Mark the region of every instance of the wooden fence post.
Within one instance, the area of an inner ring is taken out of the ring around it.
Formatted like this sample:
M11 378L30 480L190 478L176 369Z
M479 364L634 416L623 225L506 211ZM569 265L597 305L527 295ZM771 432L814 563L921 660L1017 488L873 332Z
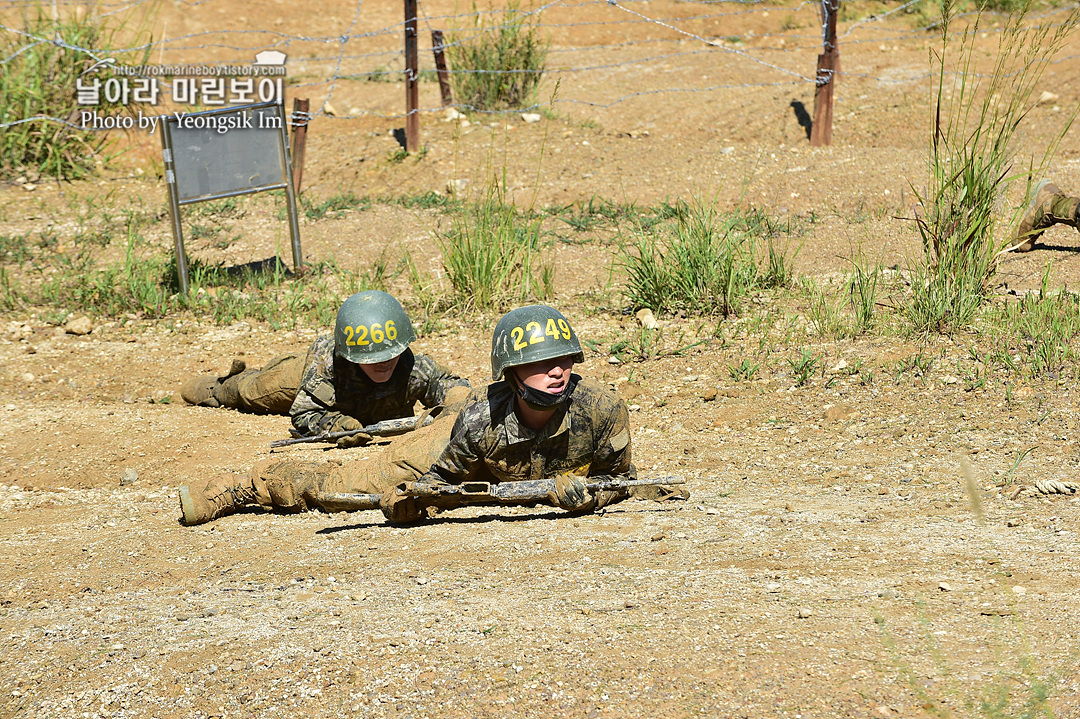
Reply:
M294 98L292 118L292 146L291 150L294 192L299 195L301 186L306 144L306 130L310 117L308 113L309 109L309 99Z
M822 0L821 7L824 28L823 37L823 51L818 58L815 82L814 114L810 138L812 146L830 145L833 119L833 94L840 70L839 53L837 45L836 29L839 0Z
M418 72L417 0L405 0L405 54L406 76L406 126L405 131L406 151L410 153L415 152L419 149L420 139L419 135Z
M444 53L444 39L442 30L431 30L432 42L434 58L439 82L443 107L447 107L453 104L449 76Z

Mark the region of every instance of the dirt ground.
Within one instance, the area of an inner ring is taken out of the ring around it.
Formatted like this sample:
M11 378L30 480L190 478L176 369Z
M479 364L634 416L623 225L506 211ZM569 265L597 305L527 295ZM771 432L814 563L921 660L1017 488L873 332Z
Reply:
M683 475L692 497L682 504L623 503L600 515L572 519L550 509L458 510L413 528L389 528L379 513L279 515L253 510L190 529L179 524L176 487L222 472L241 472L267 455L356 462L384 448L268 450L270 441L288 435L289 420L183 405L177 388L190 374L223 369L237 355L256 365L282 352L303 350L324 327L274 331L260 323L92 317L93 332L74 336L47 321L44 307L4 315L0 341L0 546L0 717L753 717L872 717L1019 716L1024 702L1048 693L1053 717L1080 717L1076 621L1078 497L1042 495L1030 488L1036 479L1076 479L1080 418L1075 380L1052 377L969 389L958 375L977 337L829 341L801 334L782 359L760 357L760 328L745 319L725 322L712 340L682 355L614 365L606 352L590 352L577 372L609 382L630 404L635 460L642 476ZM476 194L492 168L505 173L516 202L544 206L598 198L647 206L665 198L705 198L723 209L752 205L804 224L797 272L824 280L846 270L859 252L890 267L919 257L909 189L925 180L927 35L898 20L868 28L847 48L833 146L811 149L791 102L813 106L810 87L739 87L705 93L646 95L604 108L562 104L551 122L459 125L428 114L423 122L426 156L393 162L394 138L401 84L353 84L337 104L371 109L357 119L316 118L311 128L304 185L310 196L420 194L461 178ZM87 197L118 208L164 206L152 139L130 138L136 146L92 183L0 186L0 233L69 227ZM447 220L435 211L378 206L302 225L305 257L362 265L409 250L433 273L441 267L432 232ZM557 245L557 301L580 335L604 346L638 331L634 316L620 313L610 236L577 243L568 229ZM490 316L464 313L414 344L481 386L489 377ZM1080 277L1080 239L1072 229L1054 228L1040 250L1003 262L1000 291L1034 288L1049 264L1054 286L1075 286ZM576 76L564 98L623 97L663 73L666 88L714 71L694 56ZM278 27L263 3L204 3L161 9L173 37L244 19L250 29ZM1080 96L1080 65L1068 51L1043 83L1059 99L1033 109L1021 140L1034 150ZM204 249L206 259L241 262L271 256L286 236L271 207L255 204L229 247ZM356 11L350 4L319 3L291 20L298 36L341 27ZM1051 171L1062 187L1080 187L1080 145L1072 129ZM714 36L776 32L780 18L755 14L726 19ZM592 24L553 36L553 46L575 50L611 41ZM822 371L800 387L786 359L805 349L822 355ZM372 28L396 23L401 6L381 1L361 5ZM669 334L714 335L693 319L661 318ZM896 363L921 352L935 361L927 373L896 372ZM752 381L736 381L729 369L748 358L763 364ZM561 20L599 19L604 7L581 6ZM660 30L635 25L619 31L626 42ZM649 12L687 12L682 3L657 3ZM164 221L151 240L169 245ZM652 52L629 45L605 53ZM805 44L807 73L817 51Z

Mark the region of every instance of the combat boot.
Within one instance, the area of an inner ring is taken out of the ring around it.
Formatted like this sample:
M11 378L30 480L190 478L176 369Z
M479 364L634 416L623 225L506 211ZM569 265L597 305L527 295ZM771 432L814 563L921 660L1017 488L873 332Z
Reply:
M184 401L191 405L213 407L220 407L220 403L215 396L215 391L220 383L217 376L211 375L202 375L190 378L181 386L180 393Z
M184 382L180 389L181 397L189 404L198 406L219 407L223 404L221 395L223 383L234 376L243 373L246 369L246 363L239 359L233 359L229 371L224 375L202 375L193 377Z
M1076 213L1080 200L1063 195L1055 183L1045 180L1037 186L1034 197L1017 229L1014 249L1019 252L1029 252L1045 229L1059 223L1077 227Z
M179 490L179 494L183 523L189 526L205 523L234 512L239 508L248 505L257 504L269 507L271 503L271 498L264 482L244 475L225 474L203 482L183 486Z

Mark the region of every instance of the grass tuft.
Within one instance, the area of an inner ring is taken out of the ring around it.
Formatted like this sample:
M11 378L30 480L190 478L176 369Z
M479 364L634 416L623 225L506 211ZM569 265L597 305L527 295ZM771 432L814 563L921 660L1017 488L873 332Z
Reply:
M490 185L485 198L452 217L449 231L436 235L442 253L445 272L458 304L483 310L505 308L512 304L549 300L554 294L555 261L541 241L541 218L521 215L513 205L504 202L501 186L495 180Z
M114 115L124 108L124 104L107 102L104 91L100 93L100 102L93 106L77 106L73 98L80 75L99 57L112 57L120 64L144 65L150 53L149 34L144 25L99 16L81 6L54 20L41 3L23 9L22 33L0 28L0 125L36 117L57 118L65 122L43 119L0 128L0 177L9 178L25 173L34 177L77 179L93 173L97 160L96 155L106 142L106 132L79 129L79 110L90 110L99 115ZM107 69L83 76L85 84L100 79L102 87L111 74ZM141 52L116 52L114 48L125 46L144 46Z
M657 312L730 315L738 313L747 297L757 290L781 286L792 280L791 258L774 243L778 234L791 232L791 228L778 226L759 210L722 214L713 206L700 201L689 204L681 202L668 207L671 224L667 232L642 234L629 247L623 246L621 261L627 273L626 296L634 307L647 307Z
M484 26L484 15L474 9L475 24L473 28L451 34L446 47L446 54L451 68L450 81L457 102L473 110L500 110L525 107L532 104L545 68L549 43L540 38L537 15L521 11L519 3L510 0L500 25L492 27Z

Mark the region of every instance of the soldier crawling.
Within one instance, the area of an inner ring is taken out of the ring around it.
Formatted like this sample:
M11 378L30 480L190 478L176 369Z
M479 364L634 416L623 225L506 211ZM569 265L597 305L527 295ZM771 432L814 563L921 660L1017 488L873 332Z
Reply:
M653 486L599 492L593 497L584 478L599 476L634 479L628 409L623 401L603 385L572 373L573 364L584 359L577 336L565 317L552 307L537 305L512 310L500 319L493 334L491 360L494 383L470 395L463 407L447 408L455 422L440 420L397 441L379 457L340 465L297 461L258 462L248 477L231 475L206 482L209 489L180 488L181 504L186 524L197 524L231 512L241 506L254 503L290 511L318 508L335 512L336 506L320 499L336 493L383 494L382 511L392 523L411 523L424 517L414 498L399 494L394 487L406 481L455 484L474 479L493 483L556 478L555 488L547 500L553 505L574 512L588 512L634 496L659 500L688 497L683 490ZM208 498L196 511L189 511L184 494Z
M631 460L631 439L628 410L624 401L602 384L571 372L575 363L585 360L577 336L563 315L549 306L536 305L512 310L499 320L493 333L491 359L493 384L473 394L457 417L449 443L435 463L419 479L419 483L456 484L474 480L494 483L555 478L555 488L547 501L571 512L589 512L623 500L630 496L659 500L688 497L681 489L649 486L590 494L584 478L599 476L636 480L636 470ZM384 494L381 506L386 517L393 523L410 523L423 518L415 499L390 491Z
M243 362L235 359L231 370L226 376L203 375L190 378L181 389L181 396L191 404L214 407L225 406L256 413L289 415L299 436L312 436L327 432L354 431L378 421L413 416L413 404L418 401L426 408L462 401L468 394L469 382L443 368L426 355L412 352L408 347L416 337L409 317L398 301L383 291L366 291L349 296L338 312L334 335L319 337L305 355L285 355L272 359L262 370L247 370ZM361 446L372 439L363 433L338 440L339 447Z

